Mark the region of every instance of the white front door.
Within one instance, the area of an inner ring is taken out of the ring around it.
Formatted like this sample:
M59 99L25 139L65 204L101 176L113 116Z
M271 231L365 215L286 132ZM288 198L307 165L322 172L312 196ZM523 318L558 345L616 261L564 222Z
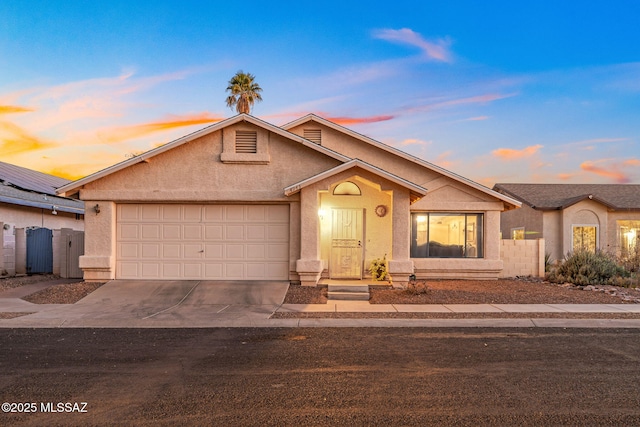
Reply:
M331 252L329 271L331 278L350 279L361 279L363 266L362 264L363 250L363 209L333 209L332 218L332 229Z

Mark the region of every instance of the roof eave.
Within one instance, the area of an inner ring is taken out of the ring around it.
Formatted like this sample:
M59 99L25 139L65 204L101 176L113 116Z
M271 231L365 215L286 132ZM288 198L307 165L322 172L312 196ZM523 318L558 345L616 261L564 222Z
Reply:
M522 206L517 200L497 192L460 175L456 174L441 167L409 154L376 140L325 119L314 114L309 114L282 126L283 129L289 129L304 123L310 120L314 120L333 129L368 143L388 152L432 170L457 181L462 182L486 194L490 195L516 207Z

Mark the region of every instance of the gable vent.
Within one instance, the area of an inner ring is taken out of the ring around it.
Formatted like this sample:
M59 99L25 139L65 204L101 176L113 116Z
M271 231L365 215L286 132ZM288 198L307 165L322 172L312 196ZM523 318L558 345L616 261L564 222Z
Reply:
M236 153L257 153L257 131L236 131L235 150Z
M319 129L304 129L303 132L303 137L315 143L320 145L321 143L321 130Z

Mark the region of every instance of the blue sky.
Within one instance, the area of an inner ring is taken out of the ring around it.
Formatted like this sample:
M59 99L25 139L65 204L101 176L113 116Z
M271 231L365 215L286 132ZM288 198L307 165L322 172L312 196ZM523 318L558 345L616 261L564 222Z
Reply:
M318 114L488 186L502 182L640 183L640 1L554 2L399 1L363 6L361 2L286 2L108 1L17 1L0 3L0 160L71 178L81 177L235 114L225 104L227 81L240 69L254 74L263 91L263 103L256 104L251 114L279 125L308 113Z

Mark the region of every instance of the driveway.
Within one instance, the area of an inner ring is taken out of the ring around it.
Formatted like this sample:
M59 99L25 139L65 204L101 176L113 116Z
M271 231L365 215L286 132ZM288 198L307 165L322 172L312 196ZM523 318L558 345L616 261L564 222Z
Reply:
M115 280L107 283L83 299L72 305L52 306L31 315L10 320L17 326L24 322L41 326L88 327L116 327L120 326L141 327L191 327L253 325L267 319L283 303L289 282L264 281L260 282L228 281L224 282L210 281L143 281Z

